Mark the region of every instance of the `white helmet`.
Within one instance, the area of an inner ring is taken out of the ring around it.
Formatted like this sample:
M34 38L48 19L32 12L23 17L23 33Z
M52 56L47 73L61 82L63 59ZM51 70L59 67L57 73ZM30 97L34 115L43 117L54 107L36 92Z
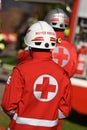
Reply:
M56 35L54 30L47 22L43 21L39 21L37 22L30 26L30 27L27 32L25 37L24 38L25 44L30 47L34 48L49 49L53 49L55 47L56 41Z
M50 24L53 28L57 29L61 29L66 30L64 29L68 28L69 24L69 17L67 15L62 9L58 8L56 9L55 9L51 11L46 15L45 20L46 22Z

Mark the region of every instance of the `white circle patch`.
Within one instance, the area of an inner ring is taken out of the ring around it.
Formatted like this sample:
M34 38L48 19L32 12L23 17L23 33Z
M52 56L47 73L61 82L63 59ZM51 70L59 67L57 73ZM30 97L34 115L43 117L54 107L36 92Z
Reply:
M46 102L52 100L56 95L58 91L58 84L56 80L53 76L46 74L39 76L36 80L34 84L34 95L38 100Z
M57 46L57 48L56 46L52 52L53 61L63 67L67 65L70 59L70 54L67 48L61 46Z

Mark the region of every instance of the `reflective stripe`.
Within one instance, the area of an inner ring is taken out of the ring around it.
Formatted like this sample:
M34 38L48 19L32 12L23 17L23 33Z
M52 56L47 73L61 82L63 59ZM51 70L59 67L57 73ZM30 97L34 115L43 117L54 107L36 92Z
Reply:
M19 124L29 125L38 126L51 127L53 127L57 125L58 123L58 119L54 120L44 120L32 118L27 118L17 117L17 114L15 114L13 118L15 121L16 119L16 123Z
M6 129L9 130L10 130L10 128Z
M16 121L16 123L20 124L31 125L35 126L39 126L52 127L57 125L58 123L58 119L54 120L50 121L52 120L44 120L38 119L28 118L24 118L18 117Z
M60 119L66 118L64 114L58 109L59 120Z
M15 113L13 117L14 120L16 120L18 115Z
M16 112L13 110L9 111L7 111L7 114L10 115L14 114Z
M77 87L87 88L87 80L80 79L76 78L71 78L71 82L73 86L74 85Z

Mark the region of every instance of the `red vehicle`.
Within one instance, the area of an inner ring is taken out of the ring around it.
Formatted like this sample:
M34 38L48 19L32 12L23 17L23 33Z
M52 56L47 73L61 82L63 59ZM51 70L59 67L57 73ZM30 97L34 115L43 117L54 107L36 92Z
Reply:
M87 98L87 37L86 39L87 31L87 13L84 12L87 12L87 8L84 7L87 5L87 0L76 0L76 1L74 0L74 2L72 12L70 27L70 30L69 41L75 44L77 49L78 56L78 60L76 73L72 79L71 77L71 81L73 86L73 94L72 105L72 109L73 109L77 112L81 114L83 114L87 115L87 102L86 104Z

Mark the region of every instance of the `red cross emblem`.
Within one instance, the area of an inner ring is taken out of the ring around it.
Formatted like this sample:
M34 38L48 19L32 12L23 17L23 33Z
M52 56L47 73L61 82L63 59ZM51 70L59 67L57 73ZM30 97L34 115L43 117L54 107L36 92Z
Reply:
M35 83L34 86L34 94L37 99L43 101L47 101L52 100L55 96L58 90L58 84L56 80L57 79L53 79L55 78L49 75L43 75L39 77L38 78Z
M57 63L58 64L63 67L64 66L69 62L70 56L70 55L67 49L61 46L58 46L55 48L54 49L52 52L53 61Z

